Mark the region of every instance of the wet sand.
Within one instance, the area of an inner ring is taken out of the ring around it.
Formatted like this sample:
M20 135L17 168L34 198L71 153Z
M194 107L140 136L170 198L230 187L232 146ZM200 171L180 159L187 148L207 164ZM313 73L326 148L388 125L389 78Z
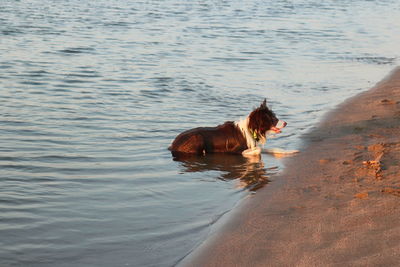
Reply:
M393 266L400 263L400 71L398 67L386 78L370 90L350 99L328 114L317 128L304 137L307 144L300 154L287 160L285 172L275 178L273 182L244 201L218 224L204 243L180 263L184 266L336 266L342 264L346 266Z

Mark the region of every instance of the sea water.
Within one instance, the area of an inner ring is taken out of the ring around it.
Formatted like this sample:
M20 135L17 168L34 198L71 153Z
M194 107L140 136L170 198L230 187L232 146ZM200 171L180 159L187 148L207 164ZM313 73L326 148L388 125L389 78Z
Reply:
M202 1L151 0L147 1L87 0L44 1L32 0L1 0L0 8L0 266L173 266L194 249L206 238L213 224L241 199L262 186L268 191L268 183L284 166L280 159L267 155L251 160L238 156L221 155L174 160L167 148L175 136L184 130L199 126L215 126L225 121L242 119L265 98L280 119L288 123L282 134L268 140L267 147L298 150L303 144L302 135L312 129L325 113L347 98L371 87L398 64L400 36L399 1L294 0Z

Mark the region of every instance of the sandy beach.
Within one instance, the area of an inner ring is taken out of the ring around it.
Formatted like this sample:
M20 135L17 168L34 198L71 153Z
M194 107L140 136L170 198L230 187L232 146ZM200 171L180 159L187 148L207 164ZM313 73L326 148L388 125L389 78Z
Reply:
M219 223L204 243L180 263L184 266L382 266L394 266L400 262L400 98L400 69L399 67L373 88L350 99L325 116L316 129L303 137L306 141L305 148L296 156L286 160L284 172L275 178L273 182L245 200Z

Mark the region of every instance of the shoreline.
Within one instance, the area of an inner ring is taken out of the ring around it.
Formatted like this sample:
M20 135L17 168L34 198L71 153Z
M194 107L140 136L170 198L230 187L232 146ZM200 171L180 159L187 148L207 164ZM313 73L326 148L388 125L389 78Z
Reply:
M287 159L283 173L275 177L273 182L253 195L243 201L214 227L206 241L180 262L180 266L317 266L344 264L359 265L394 265L400 261L400 227L397 222L400 211L400 148L400 68L398 67L374 87L347 100L326 115L316 129L305 135L306 146L297 156Z

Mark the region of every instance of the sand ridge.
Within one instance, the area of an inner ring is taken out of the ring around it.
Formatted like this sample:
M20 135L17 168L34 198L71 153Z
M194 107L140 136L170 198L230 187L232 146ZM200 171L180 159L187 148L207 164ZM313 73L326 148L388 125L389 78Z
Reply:
M181 266L336 266L340 264L355 266L395 265L400 262L400 183L400 68L397 68L386 78L373 88L350 99L328 114L315 130L304 136L307 146L299 155L287 160L285 171L270 184L242 203L210 237L207 241L181 262Z

